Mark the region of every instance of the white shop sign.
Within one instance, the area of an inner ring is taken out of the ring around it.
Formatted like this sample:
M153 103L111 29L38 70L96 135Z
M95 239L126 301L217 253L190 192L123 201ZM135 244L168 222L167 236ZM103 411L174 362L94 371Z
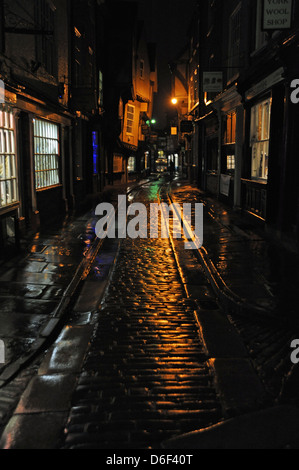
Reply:
M215 92L218 93L223 91L223 72L204 72L203 75L203 92L211 93Z
M230 191L231 176L221 174L220 189L221 194L225 196L229 197Z
M292 20L292 12L293 0L264 0L263 17L263 30L276 30L287 29L291 28Z

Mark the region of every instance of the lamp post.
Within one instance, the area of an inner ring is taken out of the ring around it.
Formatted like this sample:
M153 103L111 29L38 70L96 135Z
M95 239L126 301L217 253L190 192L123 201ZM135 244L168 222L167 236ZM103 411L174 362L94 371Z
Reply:
M156 170L155 160L155 156L153 156L154 151L153 153L152 133L152 129L157 123L156 119L153 118L146 121L146 125L148 126L148 132L147 136L148 136L149 147L150 169L150 173L155 172Z

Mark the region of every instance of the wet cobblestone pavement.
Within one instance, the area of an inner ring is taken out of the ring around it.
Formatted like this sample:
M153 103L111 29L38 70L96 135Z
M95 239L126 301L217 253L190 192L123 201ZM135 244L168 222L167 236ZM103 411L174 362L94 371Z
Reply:
M185 248L185 239L128 239L122 240L106 240L93 259L72 308L48 350L33 364L8 385L0 389L0 416L2 424L0 446L4 449L146 449L178 449L181 442L190 448L280 448L297 443L298 427L298 375L290 360L290 341L296 333L285 320L274 315L238 314L223 305L214 289L203 264L194 252ZM167 182L163 180L146 183L129 195L128 202L157 203L159 194L162 201L169 203ZM180 202L198 202L198 194L179 182ZM210 220L206 227L212 232L215 223L214 237L223 235L223 225ZM237 238L235 234L218 240L228 251ZM284 378L292 372L284 393L280 394ZM278 435L275 425L278 421L283 431ZM188 199L183 200L184 190Z
M246 308L238 314L228 310L227 312L245 344L252 360L259 375L269 393L273 398L278 399L284 392L284 384L287 377L292 374L294 367L290 359L290 347L292 340L298 338L299 330L297 310L298 310L298 256L286 250L283 246L276 243L251 225L245 217L233 211L217 200L204 194L193 186L184 181L173 182L171 194L174 201L181 204L188 202L204 204L204 248L215 267L220 278L224 280L228 288L241 299L244 305L251 304L251 308ZM293 388L288 398L297 396L297 388Z
M215 391L211 371L206 363L207 359L194 313L193 303L186 298L169 240L136 240L126 239L122 244L117 264L108 293L98 314L97 327L72 402L72 408L65 432L65 442L63 448L134 449L160 448L162 442L172 437L217 423L221 418L221 406ZM156 202L157 185L153 185L140 192L136 201L145 203Z

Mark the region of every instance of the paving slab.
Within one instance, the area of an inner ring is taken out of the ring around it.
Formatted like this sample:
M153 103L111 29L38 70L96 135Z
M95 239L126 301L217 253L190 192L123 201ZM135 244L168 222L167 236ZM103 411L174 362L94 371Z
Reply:
M196 315L200 327L202 336L203 336L207 353L210 358L215 358L219 359L224 358L248 358L248 352L244 344L239 335L224 313L221 311L209 311L197 310Z
M67 413L40 413L42 414L22 415L16 415L13 417L1 438L0 443L0 449L19 450L49 450L58 449L63 436L62 431L67 419Z
M39 369L39 375L44 375L48 376L51 374L74 374L79 373L82 367L84 358L93 330L93 326L88 325L80 326L75 326L71 325L66 327L65 328L57 340L47 353Z
M170 440L163 443L163 449L169 449L220 450L275 450L284 449L291 446L295 442L295 448L298 448L299 422L299 408L288 406L280 406L253 413L222 422L214 426L191 433L186 434Z
M267 398L267 394L264 386L258 376L250 360L242 358L230 359L221 358L219 359L211 359L209 363L214 372L217 390L220 397L225 414L229 416L243 413L247 411L257 409L264 404Z
M76 377L71 375L46 375L34 377L21 398L14 415L21 415L37 413L62 412L69 410L71 404L70 401L72 392L76 383Z

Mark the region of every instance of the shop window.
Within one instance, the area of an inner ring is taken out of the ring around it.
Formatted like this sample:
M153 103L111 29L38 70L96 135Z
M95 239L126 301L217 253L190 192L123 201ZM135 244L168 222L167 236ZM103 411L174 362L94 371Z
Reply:
M135 172L136 163L134 162L136 162L135 157L130 157L128 161L128 170L129 174L131 172Z
M228 114L225 119L224 128L224 144L231 145L231 144L235 144L236 140L236 113L234 112L235 113Z
M58 125L42 120L34 120L34 150L35 172L35 177L36 189L44 189L50 187L55 186L60 184L59 157L59 129Z
M113 164L113 172L116 173L121 173L123 170L123 158L122 156L118 156L114 155Z
M268 99L254 106L251 111L251 137L252 159L252 178L266 180L268 179L268 167L269 153L270 131L271 105L271 99Z
M228 155L227 158L227 170L230 171L235 170L235 155Z
M17 176L15 142L15 134L13 113L7 108L6 110L0 112L0 209L8 206L18 201Z

